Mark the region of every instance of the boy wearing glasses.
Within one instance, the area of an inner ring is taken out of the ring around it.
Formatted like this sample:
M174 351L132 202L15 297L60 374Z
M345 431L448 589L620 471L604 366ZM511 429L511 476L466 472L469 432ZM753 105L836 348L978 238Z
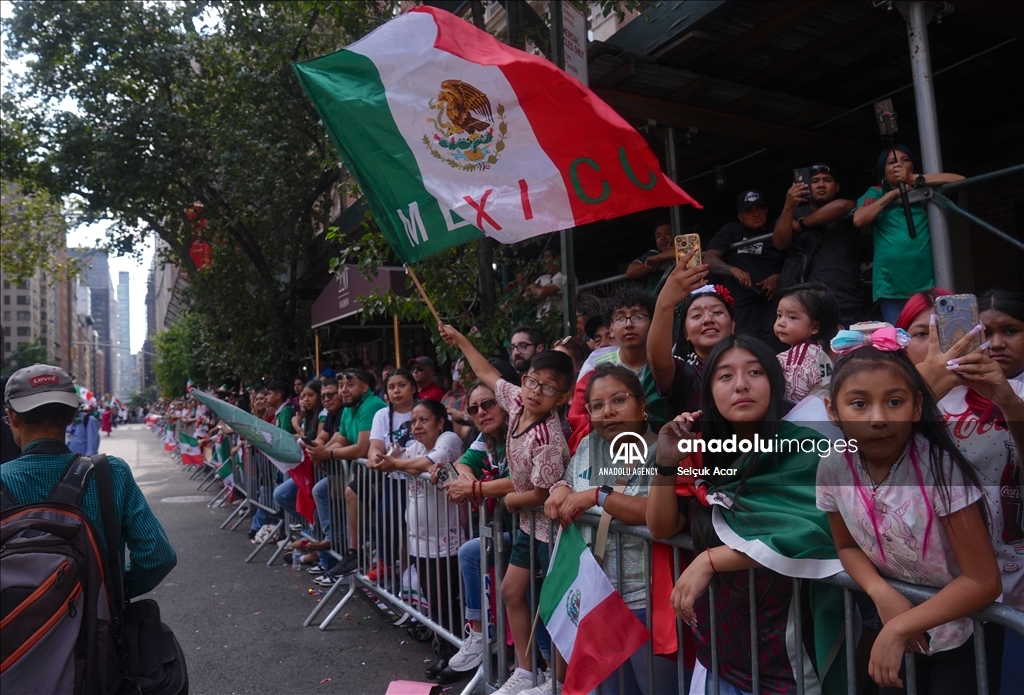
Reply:
M641 381L647 401L647 411L651 428L655 433L670 419L667 404L659 393L648 363L647 352L647 339L655 304L654 296L650 293L635 287L623 287L608 300L605 320L616 346L597 349L587 358L577 377L568 419L573 431L569 441L570 449L574 454L579 444L591 430L590 418L585 409L585 394L587 386L596 368L603 364L622 365L633 371Z
M451 326L440 325L441 338L461 351L480 380L493 390L498 403L509 415L506 455L514 491L505 496L505 504L509 511L543 506L551 486L561 478L569 458L569 452L558 415L558 409L567 402L574 369L571 358L562 352L546 351L535 355L520 387L508 382L464 336ZM527 595L530 583L531 558L535 568L546 568L548 564L549 523L543 514L520 514L520 526L513 541L509 566L500 588L506 607L515 645L518 667L497 695L514 695L533 686L529 648L532 615ZM545 641L537 635L542 654L548 659Z

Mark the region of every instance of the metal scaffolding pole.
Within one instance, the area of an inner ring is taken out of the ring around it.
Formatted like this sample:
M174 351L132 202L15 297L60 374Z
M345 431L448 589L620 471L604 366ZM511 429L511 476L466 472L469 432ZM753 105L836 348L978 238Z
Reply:
M576 299L577 283L575 271L574 246L574 228L560 230L560 237L562 268L564 283L562 288L563 306L563 323L565 336L576 336ZM560 2L549 3L551 46L551 56L555 64L561 69L565 70L565 56L563 40L563 23L562 6Z
M676 152L675 131L674 127L669 126L666 130L666 164L668 177L673 181L678 183L677 156ZM670 221L673 237L677 236L683 233L681 217L681 206L677 205L670 208Z
M899 6L908 23L908 36L922 164L924 174L939 173L943 171L937 112L935 103L928 31L928 25L937 13L937 8L925 2L913 1ZM938 204L925 204L929 223L936 286L953 289L954 285L952 255L946 211Z

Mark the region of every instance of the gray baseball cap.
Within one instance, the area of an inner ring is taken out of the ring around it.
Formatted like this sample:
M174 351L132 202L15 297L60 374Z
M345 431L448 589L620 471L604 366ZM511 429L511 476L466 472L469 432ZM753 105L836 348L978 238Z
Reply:
M46 404L64 404L78 409L79 399L74 384L69 374L59 367L40 364L18 370L10 377L7 383L4 396L8 407L19 413L24 413Z

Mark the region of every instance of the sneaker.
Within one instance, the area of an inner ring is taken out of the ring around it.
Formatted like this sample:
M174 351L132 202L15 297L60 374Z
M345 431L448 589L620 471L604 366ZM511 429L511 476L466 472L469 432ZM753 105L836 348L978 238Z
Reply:
M327 573L333 577L340 577L349 575L355 573L358 569L358 561L356 551L350 549L346 554L344 558L334 565Z
M307 572L318 577L322 575L326 572L326 568L322 564L317 563L308 568Z
M313 580L317 585L324 587L332 587L340 579L327 574L323 574L323 575Z
M387 572L383 562L378 561L377 566L372 569L367 573L366 577L368 581L374 582L378 581L378 578L383 578Z
M517 668L505 682L500 689L496 691L494 695L517 695L533 688L533 678L532 674L521 669ZM543 676L538 677L542 683Z
M305 526L300 523L293 523L289 525L289 530L296 532L300 532L304 530Z
M536 686L523 691L522 690L520 695L553 695L554 687L554 680L551 671L548 671L543 677L543 681Z
M458 652L450 659L448 665L451 670L458 672L463 672L476 669L482 661L484 646L483 633L470 630L467 637L464 641Z

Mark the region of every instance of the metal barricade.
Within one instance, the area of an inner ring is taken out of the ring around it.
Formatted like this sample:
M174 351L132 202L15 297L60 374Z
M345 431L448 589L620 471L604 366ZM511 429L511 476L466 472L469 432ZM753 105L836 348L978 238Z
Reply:
M270 540L275 537L283 537L285 526L285 518L274 499L274 492L278 485L282 474L264 453L247 446L248 454L245 467L246 487L249 493L247 506L256 514L260 509L271 515L269 520L273 522L274 530L270 535L257 545L245 560L246 563L251 562L260 551L269 544ZM268 563L272 563L280 552L280 547L275 547L275 552Z

